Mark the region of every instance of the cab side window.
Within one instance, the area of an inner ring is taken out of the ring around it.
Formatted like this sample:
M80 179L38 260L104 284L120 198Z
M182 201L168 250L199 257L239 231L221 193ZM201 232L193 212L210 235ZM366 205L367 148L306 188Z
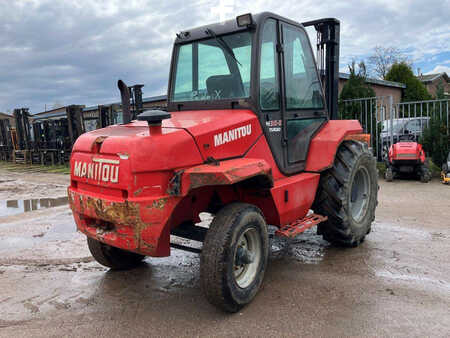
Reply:
M260 105L263 110L278 110L280 107L278 71L278 55L276 50L277 40L276 20L270 19L266 21L263 29L261 51L260 78Z
M286 25L283 25L283 31L284 59L285 71L286 93L286 109L322 109L324 105L321 90L320 82L318 78L312 53L305 32L297 28Z
M321 116L316 114L317 111L323 110L324 106L321 84L319 80L311 48L305 32L300 28L283 23L282 30L283 34L283 55L285 91L285 115L287 147L287 155L288 165L295 166L300 169L304 166L306 160L309 147L309 143L312 137L326 119L323 115Z

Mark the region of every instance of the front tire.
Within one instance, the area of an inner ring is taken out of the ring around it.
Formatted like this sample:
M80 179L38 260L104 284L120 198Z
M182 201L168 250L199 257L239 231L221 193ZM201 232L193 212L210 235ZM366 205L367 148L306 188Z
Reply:
M134 267L138 265L145 257L145 256L111 246L89 237L87 237L87 241L90 252L97 262L103 265L112 269L119 270L129 269Z
M262 283L267 264L269 245L266 222L259 209L253 205L242 203L232 203L221 209L216 215L211 224L204 241L201 255L200 278L204 294L210 303L228 312L236 312L252 301L259 289Z
M393 180L394 175L393 171L389 166L386 170L385 175L385 180L388 182L392 182Z
M358 141L344 141L338 149L333 167L322 174L313 207L315 212L328 216L328 220L318 225L318 233L322 235L324 239L334 244L351 247L359 246L371 229L371 225L375 217L375 210L377 205L378 183L376 164L375 160L366 144Z
M430 180L431 182L431 173L429 169L426 165L421 165L420 170L419 168L420 181L423 183L428 183Z

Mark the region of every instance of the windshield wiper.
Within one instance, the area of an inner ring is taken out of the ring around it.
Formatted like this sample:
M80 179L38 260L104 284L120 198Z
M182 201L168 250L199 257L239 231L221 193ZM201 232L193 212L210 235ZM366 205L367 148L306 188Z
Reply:
M232 49L222 38L217 36L214 31L209 28L207 28L205 32L206 33L209 35L211 35L221 46L233 59L237 64L242 67L242 65L237 59Z

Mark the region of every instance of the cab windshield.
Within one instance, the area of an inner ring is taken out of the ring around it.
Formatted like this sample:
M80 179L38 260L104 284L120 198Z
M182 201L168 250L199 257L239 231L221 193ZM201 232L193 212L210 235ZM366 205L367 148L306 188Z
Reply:
M219 100L249 97L251 66L251 51L252 45L250 32L240 32L223 36L216 36L213 31L210 39L197 41L179 46L177 50L177 55L171 96L173 101L177 102L184 101Z

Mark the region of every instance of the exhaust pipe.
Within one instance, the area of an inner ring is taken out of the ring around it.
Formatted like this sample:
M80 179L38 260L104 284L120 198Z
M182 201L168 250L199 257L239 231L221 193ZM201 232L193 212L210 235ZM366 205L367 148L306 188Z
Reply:
M130 94L129 89L125 83L121 80L119 79L117 84L121 94L122 113L123 115L123 124L127 124L131 122L130 103Z

